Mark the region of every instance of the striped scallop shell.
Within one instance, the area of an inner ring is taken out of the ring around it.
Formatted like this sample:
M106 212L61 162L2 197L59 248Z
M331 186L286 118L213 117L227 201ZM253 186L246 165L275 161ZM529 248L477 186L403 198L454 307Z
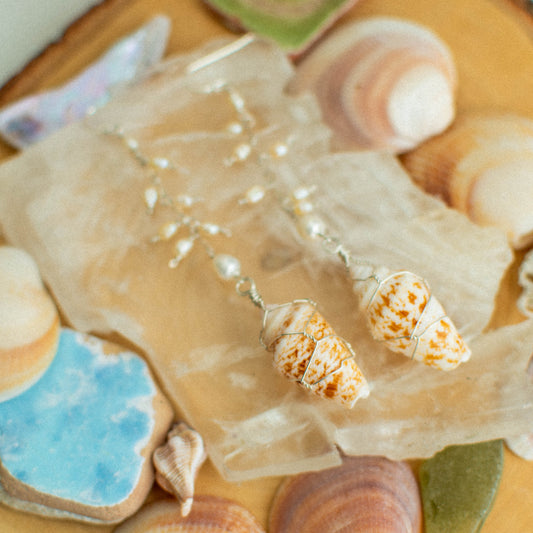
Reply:
M359 398L368 397L369 387L362 373L355 362L354 353L349 344L337 335L325 319L316 309L316 305L306 299L268 308L265 313L261 338L262 342L266 348L274 353L274 364L278 371L293 381L297 382L320 397L331 399L348 408L352 407Z
M511 114L469 114L459 117L448 131L430 140L402 158L402 162L414 181L426 191L439 197L449 205L464 213L474 222L484 226L497 226L505 231L513 247L518 249L526 247L533 243L533 181L531 177L533 170L533 119Z
M417 533L421 531L422 515L420 495L416 479L409 466L403 462L394 462L381 457L360 456L345 458L341 466L317 472L307 473L286 479L279 488L272 505L269 518L269 533L307 533L344 532Z
M253 515L246 509L239 504L223 498L212 496L202 495L196 497L190 513L185 518L181 514L181 509L179 503L173 500L162 500L146 505L136 514L115 529L115 533L225 533L229 532L236 533L265 533L263 529Z
M452 370L469 359L471 352L439 302L432 294L426 281L413 273L407 272L392 272L382 269L373 277L361 282L357 282L355 288L361 295L361 307L365 311L371 333L375 339L382 342L390 349L431 366L443 370Z
M292 92L298 93L308 89L317 96L325 121L334 131L333 143L337 148L382 150L394 153L405 152L430 137L443 131L452 121L455 115L455 92L457 79L454 61L446 44L429 29L401 19L374 17L345 25L324 40L301 62L289 87Z
M33 385L45 372L55 356L59 339L60 327L58 313L55 305L43 286L37 266L32 257L22 250L8 246L0 246L0 402L19 395Z

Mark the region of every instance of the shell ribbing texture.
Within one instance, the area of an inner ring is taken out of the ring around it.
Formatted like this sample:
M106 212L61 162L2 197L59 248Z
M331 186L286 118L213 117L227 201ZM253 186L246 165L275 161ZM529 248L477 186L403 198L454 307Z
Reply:
M417 533L421 531L422 515L420 495L416 479L408 465L403 462L396 462L380 457L359 456L361 457L345 457L342 466L322 471L303 474L287 479L282 483L274 499L269 518L269 533L276 533L359 533L377 532L384 533Z
M291 380L297 382L320 397L331 399L348 408L352 407L359 398L368 396L369 388L365 378L354 360L354 353L346 342L337 335L312 302L304 301L297 301L292 303L271 307L266 311L261 339L266 348L274 353L274 364L278 371Z
M455 117L455 96L457 77L454 60L446 44L429 29L405 20L382 17L374 17L343 26L320 44L298 65L295 76L289 87L295 94L310 89L317 97L325 120L334 132L333 143L337 148L383 150L393 153L401 153L411 149L430 137L444 131Z
M181 508L178 502L171 500L162 500L154 502L145 506L135 515L115 529L115 533L257 533L266 533L256 519L246 508L235 502L215 496L202 495L196 497L189 515L185 518L181 514Z
M412 180L428 193L438 196L450 206L464 213L474 222L483 226L496 226L505 231L512 246L518 249L524 248L533 243L533 181L531 177L533 170L533 119L506 113L477 114L473 113L460 116L446 132L428 141L402 157L402 161Z

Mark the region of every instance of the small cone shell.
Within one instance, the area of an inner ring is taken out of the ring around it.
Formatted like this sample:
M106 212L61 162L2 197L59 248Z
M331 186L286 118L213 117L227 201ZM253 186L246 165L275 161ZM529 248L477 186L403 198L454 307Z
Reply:
M316 309L315 304L305 300L272 307L266 310L261 338L266 348L274 353L274 365L280 372L291 380L299 383L320 397L331 399L350 409L359 398L369 396L369 387L362 373L355 362L352 348L341 338L337 336L329 324Z
M449 205L464 213L474 222L483 226L496 226L505 231L512 246L518 250L533 244L533 181L531 177L533 170L533 120L512 114L465 114L457 119L446 132L428 141L402 157L402 161L413 181L427 192L439 197Z
M372 278L363 283L361 306L365 311L373 338L382 342L392 351L406 355L427 365L443 370L452 370L469 359L471 353L450 319L437 299L433 297L427 284L423 279L409 272L397 272L386 274L382 273L378 281Z
M58 313L54 303L46 291L40 278L37 265L29 255L22 250L8 246L0 246L0 402L10 399L22 393L34 384L48 368L56 354L60 330Z

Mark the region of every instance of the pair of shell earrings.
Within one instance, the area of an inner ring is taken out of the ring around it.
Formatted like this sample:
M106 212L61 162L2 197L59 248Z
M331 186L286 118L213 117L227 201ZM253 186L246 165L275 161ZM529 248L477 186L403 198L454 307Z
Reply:
M201 221L189 213L195 200L187 195L172 196L166 190L162 176L167 170L180 172L181 168L164 158L152 158L144 154L138 142L119 128L113 128L105 132L119 139L130 154L145 170L150 181L144 191L144 201L149 213L165 209L171 216L160 228L153 242L174 240L174 254L169 262L169 268L177 268L197 243L205 249L220 279L234 283L237 293L247 299L262 312L261 345L273 354L275 368L289 379L322 398L330 399L350 409L358 399L368 397L371 389L355 360L355 351L349 343L338 335L317 309L316 303L308 299L300 299L277 305L266 305L252 278L242 274L239 260L234 256L216 252L209 243L209 235L230 235L230 230L213 223ZM284 196L283 206L306 239L318 242L341 261L354 284L354 292L360 296L360 306L375 340L383 343L391 350L441 370L452 370L470 357L470 351L440 303L432 294L425 280L408 271L391 271L354 258L348 249L334 236L329 234L326 224L314 211L311 199L313 188L302 185ZM264 176L271 180L273 173L266 156L257 149L254 117L241 94L225 81L217 81L204 89L207 94L224 93L235 113L234 133L243 139L224 163L231 166L255 155ZM254 38L246 37L189 65L189 72L194 72L248 44ZM267 188L259 184L244 192L239 204L257 204L265 196ZM283 157L289 150L288 144L278 143L274 148L274 157Z

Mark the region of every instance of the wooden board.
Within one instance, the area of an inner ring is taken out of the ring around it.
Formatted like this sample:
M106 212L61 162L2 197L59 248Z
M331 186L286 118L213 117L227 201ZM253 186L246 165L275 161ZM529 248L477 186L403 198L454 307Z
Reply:
M360 0L343 20L376 14L399 16L423 23L437 32L450 46L455 55L459 73L458 112L471 109L496 109L511 110L533 117L533 20L526 12L527 2L520 0L444 0L399 2L395 0ZM132 31L156 13L164 13L172 19L173 29L168 49L169 53L186 52L216 36L229 34L216 17L198 0L107 0L91 11L69 29L61 40L50 47L0 91L0 106L31 93L63 83L96 58L119 37ZM533 531L533 465L506 452L504 476L495 505L483 529L483 533L519 533ZM266 479L236 485L224 481L208 462L202 470L198 480L197 491L230 497L244 503L266 527L268 508L279 479ZM113 527L98 527L66 522L58 522L28 515L0 506L0 532L103 532L112 531ZM514 300L518 292L515 269L506 277L500 298L500 311L493 321L496 325L520 317L514 307ZM15 151L0 143L0 160L9 157ZM155 488L150 499L162 497L162 492Z

